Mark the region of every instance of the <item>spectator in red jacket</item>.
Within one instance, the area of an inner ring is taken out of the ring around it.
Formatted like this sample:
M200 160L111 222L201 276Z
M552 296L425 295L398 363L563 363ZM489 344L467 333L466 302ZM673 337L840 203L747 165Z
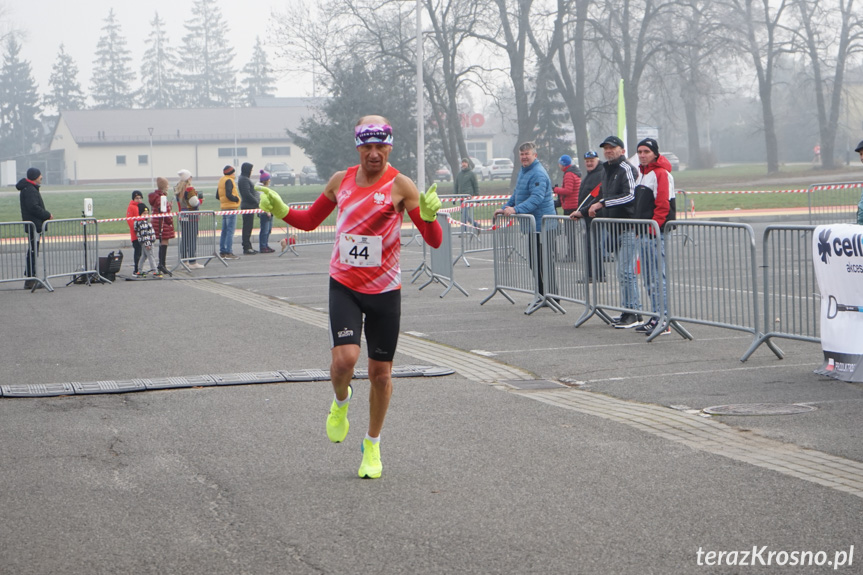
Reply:
M142 248L137 236L135 228L135 220L130 218L136 218L140 215L138 205L143 202L143 197L142 192L135 189L132 193L131 200L126 213L127 223L130 229L131 239L134 252L134 274L138 274L138 262L141 258L142 252Z
M572 158L568 155L562 155L559 160L559 165L563 175L562 186L554 187L553 190L560 202L564 215L569 215L576 210L579 206L578 198L581 181L581 174L577 164L572 163ZM563 261L576 261L577 251L576 243L574 235L572 235L567 255L563 257Z

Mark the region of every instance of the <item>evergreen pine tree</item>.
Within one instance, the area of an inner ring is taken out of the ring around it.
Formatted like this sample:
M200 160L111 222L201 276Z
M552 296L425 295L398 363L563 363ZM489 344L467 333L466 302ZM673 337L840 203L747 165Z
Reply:
M177 84L180 80L176 65L175 57L170 50L169 37L164 28L165 24L156 11L154 18L150 23L152 27L151 35L146 42L147 48L144 54L141 69L141 87L137 95L138 104L144 109L161 109L174 107L179 104L177 94Z
M126 40L111 8L102 28L103 33L97 44L91 88L91 92L96 108L109 109L132 108L134 101L131 83L135 78L135 74L130 65L131 60L130 51L126 46Z
M320 112L313 117L302 119L298 133L289 132L290 136L314 163L320 176L328 179L333 173L357 162L357 154L353 137L353 130L360 115L380 114L386 117L392 126L398 145L394 146L388 161L411 178L416 178L416 129L414 80L408 75L399 73L398 68L385 61L369 62L354 57L353 61L336 64L329 85L331 95L322 106ZM430 139L425 143L430 147L439 147L440 142Z
M192 18L184 24L186 31L180 56L183 75L183 100L185 105L191 107L213 107L230 105L234 103L237 97L236 72L233 66L234 51L230 43L232 36L215 0L195 0L192 9Z
M85 99L77 78L78 74L78 68L72 57L65 52L65 46L61 43L59 47L57 58L52 68L52 74L49 80L49 92L44 98L44 105L59 112L69 110L82 110L85 106Z
M538 111L535 140L538 158L548 171L554 182L559 178L558 169L560 156L564 154L574 155L571 143L565 139L566 133L563 126L569 122L569 115L563 102L558 93L554 91L554 86L549 82L546 93L547 97L542 100L542 104ZM578 164L577 158L573 163Z
M21 46L13 34L7 38L3 65L0 71L0 157L4 158L32 152L41 143L42 127L40 120L41 110L30 63L20 59L19 55Z
M253 52L252 58L243 70L244 77L241 83L244 87L242 96L242 100L252 106L256 97L263 96L275 96L275 79L272 75L272 71L268 63L267 55L261 42L260 36L257 36Z

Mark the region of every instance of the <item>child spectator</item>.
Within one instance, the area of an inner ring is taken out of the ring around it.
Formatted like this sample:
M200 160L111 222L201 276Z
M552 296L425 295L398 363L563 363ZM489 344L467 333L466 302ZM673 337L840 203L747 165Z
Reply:
M136 218L140 215L139 210L139 206L143 200L143 194L138 190L132 191L132 198L128 207L126 215L128 225L130 229L130 234L134 252L133 259L133 263L134 267L133 274L137 276L139 271L138 264L142 254L142 249L140 243L137 238L135 227L136 220L129 218Z
M138 203L139 216L148 216L143 219L135 220L134 226L137 238L142 250L140 265L136 262L136 269L142 270L145 258L149 259L150 267L149 273L154 277L162 277L162 274L158 268L153 253L153 246L156 240L156 234L150 222L149 209L144 203ZM145 278L148 272L140 271L135 271L136 277Z

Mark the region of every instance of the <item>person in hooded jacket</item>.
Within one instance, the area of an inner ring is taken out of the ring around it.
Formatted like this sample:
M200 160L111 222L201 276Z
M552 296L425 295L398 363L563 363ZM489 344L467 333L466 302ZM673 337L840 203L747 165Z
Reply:
M635 190L635 219L653 219L661 229L658 238L649 233L638 238L643 277L651 301L652 311L660 315L635 328L639 332L650 335L655 330L660 320L664 321L667 314L667 301L664 242L664 229L667 222L676 218L676 205L674 183L671 164L664 156L660 155L657 141L652 138L646 138L637 145L637 153L639 160L639 174ZM670 333L670 328L666 325L661 333L666 334Z
M151 213L155 216L162 214L169 214L159 217L153 217L152 225L155 231L156 237L159 241L158 270L169 277L173 274L167 269L166 262L169 240L175 237L172 210L172 202L168 200L168 191L170 188L170 182L164 177L157 177L156 181L157 185L157 189L148 195L148 200L151 207ZM163 198L165 198L164 203L164 207L162 206Z
M34 167L30 167L26 173L26 177L19 180L15 187L20 191L19 197L22 221L32 222L35 226L28 228L29 236L29 244L25 269L25 277L36 277L36 258L39 247L39 234L41 234L44 222L53 219L52 214L46 210L40 191L42 176L41 171ZM25 289L31 289L39 283L34 280L25 280Z
M259 193L255 189L255 185L251 179L253 164L246 162L241 165L241 173L237 180L237 188L238 186L241 201L240 206L240 210L257 210L259 207ZM251 237L254 225L255 217L255 213L242 213L242 246L244 255L254 255L259 252L252 248Z

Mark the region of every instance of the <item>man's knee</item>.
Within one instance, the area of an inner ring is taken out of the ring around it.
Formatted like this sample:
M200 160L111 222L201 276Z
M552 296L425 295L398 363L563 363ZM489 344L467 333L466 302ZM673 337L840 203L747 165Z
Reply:
M369 360L369 366L368 370L369 374L369 378L372 385L387 385L391 380L392 366L392 362L385 362L373 360Z
M332 365L331 369L336 372L342 373L353 370L358 360L360 351L359 346L353 345L343 345L332 348Z

